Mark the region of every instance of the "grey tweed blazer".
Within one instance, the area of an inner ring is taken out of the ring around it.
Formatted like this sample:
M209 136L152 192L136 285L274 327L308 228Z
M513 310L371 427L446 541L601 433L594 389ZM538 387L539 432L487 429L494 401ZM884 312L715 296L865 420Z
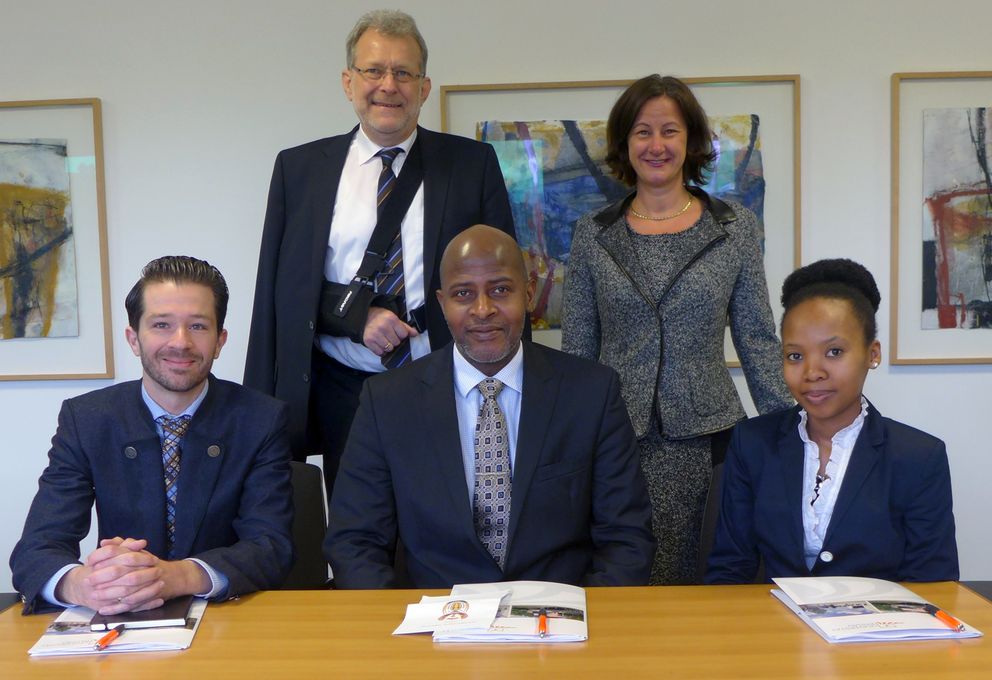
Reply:
M783 380L781 349L771 312L755 215L738 204L728 204L692 187L704 207L702 218L693 228L705 233L702 247L678 263L659 303L648 294L647 278L635 254L624 214L633 194L599 212L585 215L576 224L565 282L561 345L565 351L601 362L615 369L621 377L621 390L638 438L646 435L654 413L663 436L676 440L724 430L746 416L724 360L723 331L728 315L733 339L753 400L762 414L790 406L793 402Z

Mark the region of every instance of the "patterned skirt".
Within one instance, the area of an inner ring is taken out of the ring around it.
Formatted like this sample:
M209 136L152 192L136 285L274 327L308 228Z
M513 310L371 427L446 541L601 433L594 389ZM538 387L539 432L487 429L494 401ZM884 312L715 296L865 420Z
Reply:
M697 584L700 533L712 469L711 460L711 437L706 435L684 440L670 440L663 438L656 427L652 427L646 435L638 441L641 467L645 478L653 510L653 531L658 544L650 579L650 585Z

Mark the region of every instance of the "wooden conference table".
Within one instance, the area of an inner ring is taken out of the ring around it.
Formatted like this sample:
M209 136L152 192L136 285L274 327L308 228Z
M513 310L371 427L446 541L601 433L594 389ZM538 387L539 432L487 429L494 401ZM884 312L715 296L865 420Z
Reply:
M986 633L986 637L966 640L829 645L771 596L766 585L587 589L590 637L586 643L531 645L436 645L428 635L393 637L391 632L403 618L406 604L418 601L422 593L442 594L446 591L274 591L255 594L234 602L209 606L191 648L181 652L31 659L26 653L53 617L49 615L22 617L17 606L0 613L0 679L22 678L171 678L343 678L366 677L413 678L606 678L614 680L637 678L765 678L966 679L992 677L992 604L959 583L913 584L912 590Z

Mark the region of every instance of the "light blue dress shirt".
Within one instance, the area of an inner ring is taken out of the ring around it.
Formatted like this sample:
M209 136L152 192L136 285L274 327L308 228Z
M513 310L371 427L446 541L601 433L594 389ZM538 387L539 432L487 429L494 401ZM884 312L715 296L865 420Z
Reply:
M470 506L474 496L475 462L474 435L480 409L484 398L477 387L480 382L489 377L470 364L462 355L454 342L454 391L464 469ZM519 423L523 381L523 359L522 346L518 346L516 353L507 365L492 377L503 383L504 387L496 399L506 419L509 438L509 452L511 464L511 479L515 464L516 445Z

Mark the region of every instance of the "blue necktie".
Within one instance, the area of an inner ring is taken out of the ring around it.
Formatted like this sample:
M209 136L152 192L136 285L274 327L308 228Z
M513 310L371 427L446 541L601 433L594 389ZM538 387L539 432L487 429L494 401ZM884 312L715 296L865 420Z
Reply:
M166 415L162 415L156 419L163 431L161 442L162 450L165 488L166 492L166 512L167 546L168 559L172 559L175 540L176 504L178 490L177 479L179 474L181 453L180 443L188 428L191 416L183 415L174 418Z
M380 294L402 295L404 290L401 229L399 229L387 249L385 266L377 278L377 289ZM385 200L395 185L396 177L392 169L392 163L403 149L396 147L381 150L377 155L381 158L383 167L378 180L377 199L377 215L381 219ZM410 340L404 340L393 351L381 356L381 363L388 369L395 368L409 361L411 357ZM405 305L401 305L401 318L405 316Z

